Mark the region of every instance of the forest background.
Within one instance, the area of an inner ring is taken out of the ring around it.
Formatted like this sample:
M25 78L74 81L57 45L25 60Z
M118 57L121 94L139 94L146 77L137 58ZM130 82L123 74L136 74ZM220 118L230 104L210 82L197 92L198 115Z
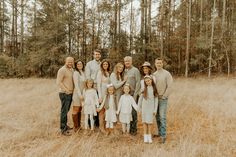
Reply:
M65 56L72 56L76 59L79 58L86 62L92 59L92 53L94 49L101 49L102 53L102 58L107 58L111 60L113 65L122 60L124 56L131 55L134 59L134 65L139 66L145 61L149 61L153 65L155 57L164 57L166 61L165 68L175 75L184 76L206 75L210 77L214 74L235 74L236 68L236 0L127 0L17 0L0 0L0 75L2 78L17 77L55 77L57 71L63 64Z

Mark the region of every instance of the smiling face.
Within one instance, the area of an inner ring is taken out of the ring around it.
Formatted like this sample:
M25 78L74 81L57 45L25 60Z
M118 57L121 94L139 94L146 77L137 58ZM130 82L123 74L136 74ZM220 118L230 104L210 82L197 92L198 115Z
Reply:
M153 85L152 84L152 79L148 78L145 78L144 80L146 85L149 86Z
M130 87L127 85L125 85L123 89L123 90L125 94L129 94L130 90Z
M93 86L93 81L92 80L88 80L87 83L87 88L92 88Z
M103 62L102 67L105 71L107 71L109 66L108 62Z
M125 57L124 59L124 63L126 68L130 68L132 65L132 58L130 57Z
M117 71L118 73L122 73L124 69L124 66L121 64L117 66Z
M82 70L83 68L83 64L80 60L79 63L78 61L76 66L78 70Z
M93 56L96 61L99 61L101 57L101 53L99 52L97 52L95 51Z
M70 57L67 57L65 61L65 64L67 68L72 68L74 63L74 58Z
M159 70L163 68L163 60L159 59L156 59L155 62L156 69Z
M112 86L108 88L107 91L109 95L113 95L114 93L114 87Z
M148 75L152 72L149 71L151 71L149 67L145 66L144 65L143 70L144 75Z

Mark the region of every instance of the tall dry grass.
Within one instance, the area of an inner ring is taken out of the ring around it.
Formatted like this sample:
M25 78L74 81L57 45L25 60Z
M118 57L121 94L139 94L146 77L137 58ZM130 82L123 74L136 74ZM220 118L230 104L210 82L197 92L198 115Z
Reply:
M84 135L82 131L70 137L63 137L58 133L60 104L55 83L55 80L45 79L16 79L0 80L0 151L0 157L11 156L18 156L36 157L55 156L59 157L70 156L129 156L131 157L146 156L150 157L155 156L203 157L212 157L223 156L232 157L236 156L236 87L236 79L219 78L211 80L205 79L187 79L177 78L175 81L172 95L169 100L168 113L168 136L166 144L162 145L158 143L158 139L154 139L154 144L143 144L142 131L141 123L139 125L137 137L129 137L121 135L107 137L96 132L90 136ZM69 119L70 126L72 124L71 119Z

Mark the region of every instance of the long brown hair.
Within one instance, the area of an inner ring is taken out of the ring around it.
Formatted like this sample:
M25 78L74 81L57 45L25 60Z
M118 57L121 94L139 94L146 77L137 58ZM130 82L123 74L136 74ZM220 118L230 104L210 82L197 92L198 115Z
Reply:
M104 59L101 63L100 65L100 69L102 73L105 77L107 77L109 76L111 69L110 71L111 66L110 68L110 62L109 61ZM103 65L105 62L109 64L108 65L107 72L109 73L108 76L107 75L107 74L104 69L103 66Z
M121 81L123 81L124 77L124 64L120 62L119 62L115 65L114 72L118 81L121 77ZM118 75L118 70L119 66L123 66L123 71L119 74Z
M153 94L155 98L156 96L157 98L158 94L155 83L154 83L153 79L151 79L152 80ZM147 99L148 93L147 88L147 86L144 79L144 91L141 93L143 93L143 97L146 99Z
M84 73L85 69L84 71L85 67L85 65L83 61L78 59L79 60L76 60L74 64L75 70L79 72L80 76L81 74L81 73L77 67L77 63L80 62L81 62L83 66L82 70Z

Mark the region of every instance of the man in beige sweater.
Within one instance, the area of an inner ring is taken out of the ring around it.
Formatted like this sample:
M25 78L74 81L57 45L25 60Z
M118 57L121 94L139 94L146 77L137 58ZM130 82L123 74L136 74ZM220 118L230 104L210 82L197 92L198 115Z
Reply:
M59 88L59 97L61 101L61 106L60 123L60 127L62 135L69 136L71 135L69 131L67 131L71 129L67 124L67 114L70 108L72 100L72 96L74 87L73 80L73 69L74 59L71 57L67 57L65 60L65 65L59 69L57 74L57 78L56 82Z
M167 70L163 69L163 59L159 58L158 57L155 61L156 73L155 71L153 75L154 77L156 82L156 86L158 93L158 108L156 118L158 129L158 135L156 135L161 137L161 143L165 143L166 137L166 114L167 108L168 98L170 94L171 88L172 82L173 84L173 79L171 75Z

